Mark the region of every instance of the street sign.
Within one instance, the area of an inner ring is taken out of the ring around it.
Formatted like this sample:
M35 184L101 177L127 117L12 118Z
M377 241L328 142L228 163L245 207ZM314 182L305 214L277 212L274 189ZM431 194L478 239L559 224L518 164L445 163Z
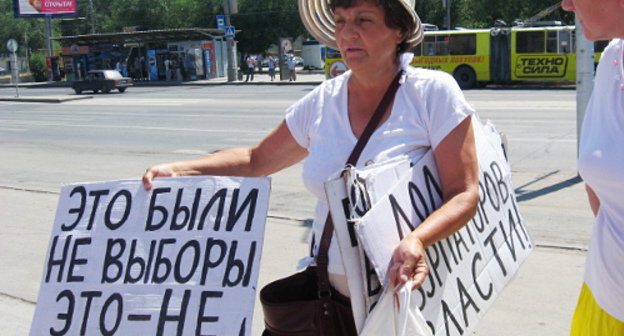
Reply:
M234 38L235 36L235 27L233 26L226 26L225 29L225 37L228 38Z
M7 43L7 49L11 52L16 52L18 47L18 44L16 40L14 39L9 39Z
M223 15L216 15L217 27L218 29L222 29L225 30L226 26L225 25L225 16Z

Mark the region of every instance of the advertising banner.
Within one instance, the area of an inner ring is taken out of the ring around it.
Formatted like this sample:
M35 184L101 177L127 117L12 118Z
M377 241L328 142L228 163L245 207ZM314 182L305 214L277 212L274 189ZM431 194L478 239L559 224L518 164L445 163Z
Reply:
M157 61L156 50L150 49L151 50L147 50L147 56L148 72L148 76L150 80L158 80L159 78L158 68Z
M14 12L14 17L31 17L54 16L76 16L76 8L77 10L76 0L13 0Z
M151 191L145 191L140 180L132 180L68 185L62 189L43 271L40 290L30 335L250 335L270 189L270 178L203 177L157 178Z

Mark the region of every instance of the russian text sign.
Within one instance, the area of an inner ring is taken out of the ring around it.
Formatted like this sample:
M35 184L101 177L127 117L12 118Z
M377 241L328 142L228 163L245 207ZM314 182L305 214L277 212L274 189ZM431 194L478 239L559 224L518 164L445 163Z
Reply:
M76 0L13 0L14 14L15 17L32 17L55 16L76 16Z
M430 270L428 278L418 290L418 305L434 335L466 335L471 331L532 250L532 243L518 210L510 175L510 168L504 158L500 145L500 139L494 130L484 126L475 118L473 123L479 162L479 185L480 199L476 216L461 230L427 248L426 255ZM388 282L387 271L393 250L402 238L414 229L442 204L442 195L433 153L430 152L400 175L395 170L406 167L400 165L378 173L366 171L359 177L348 171L346 181L362 179L372 207L363 206L361 200L352 197L362 192L354 192L353 183L339 194L348 195L348 199L335 199L328 193L332 215L336 222L337 213L342 213L353 219L345 222L348 229L337 235L342 253L357 248L365 250L365 257L360 257L360 266L356 268L360 275L365 274L362 294L351 292L351 296L364 296L366 301L374 300L379 291L372 292L367 284L375 283L370 279L373 272L382 283ZM372 307L368 304L364 307L353 307L354 311L366 311ZM344 267L348 274L351 268ZM353 263L354 257L347 262Z
M204 177L156 178L152 191L145 191L139 180L80 184L66 186L62 190L43 272L39 296L30 335L250 335L253 312L271 181L267 178Z

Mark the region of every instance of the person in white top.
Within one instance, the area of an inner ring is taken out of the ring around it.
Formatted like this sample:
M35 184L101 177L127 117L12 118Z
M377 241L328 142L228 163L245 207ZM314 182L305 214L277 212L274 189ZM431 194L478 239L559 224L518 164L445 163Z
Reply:
M327 7L324 0L300 0L300 13L309 32L325 45L340 50L350 70L339 77L326 81L288 109L285 120L258 144L249 148L230 149L193 160L156 165L148 168L143 177L144 185L149 190L155 177L206 174L214 175L263 176L271 174L305 159L303 177L306 186L318 198L313 226L317 244L328 212L322 183L341 172L349 155L391 82L402 71L401 82L393 103L385 112L380 124L365 147L357 166L368 164L382 164L402 158L416 158L433 149L445 203L395 247L390 273L393 284L400 284L412 279L415 289L422 284L429 272L424 252L426 247L462 228L475 214L479 197L477 159L470 114L475 113L464 98L458 85L450 75L439 71L417 69L408 65L413 55L406 52L423 40L423 32L420 20L414 10L414 0L361 1L331 0ZM333 238L329 253L330 284L346 297L349 293L342 259ZM324 16L334 21L334 29L327 31L327 22L321 25L314 21L318 13L305 13L306 8L325 8ZM311 248L316 253L318 246Z
M604 40L613 39L603 53L596 74L594 88L583 122L579 150L579 173L585 182L590 206L596 217L585 267L584 282L572 322L571 335L624 335L624 198L621 194L624 190L624 151L621 146L624 142L624 39L624 0L603 0L599 1L579 0L564 0L562 4L564 9L575 12L582 23L586 37L590 40Z
M171 61L168 56L164 61L163 64L164 62L165 71L166 81L170 81L172 77L172 70Z
M289 73L289 81L296 81L296 61L293 54L290 54L287 59L286 62Z
M254 77L256 62L255 58L251 56L248 56L246 60L247 70L247 76L245 82L249 81L251 79L252 82L254 78Z

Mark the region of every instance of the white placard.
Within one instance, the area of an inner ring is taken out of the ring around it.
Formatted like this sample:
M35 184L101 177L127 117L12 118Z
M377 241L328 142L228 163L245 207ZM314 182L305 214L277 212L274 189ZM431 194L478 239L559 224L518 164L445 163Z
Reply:
M510 175L510 169L500 146L500 138L493 128L484 126L475 117L473 123L479 162L479 184L480 198L477 214L464 228L446 239L438 242L426 249L427 259L430 266L430 275L419 290L420 296L419 307L434 335L465 335L472 331L481 317L529 254L533 246L518 210ZM376 174L367 170L362 176L375 176L375 178L364 178L372 206L361 218L356 218L353 225L358 241L370 259L376 274L384 284L387 280L387 271L393 250L401 239L441 205L441 192L434 159L431 151L397 179L390 173ZM330 208L334 211L341 204L358 203L353 201L330 199ZM341 247L347 244L339 235L338 239ZM346 267L347 277L353 276Z
M157 178L151 191L146 192L139 180L132 180L68 185L62 189L43 272L41 286L30 336L53 335L250 335L253 311L270 189L270 178L203 177Z

